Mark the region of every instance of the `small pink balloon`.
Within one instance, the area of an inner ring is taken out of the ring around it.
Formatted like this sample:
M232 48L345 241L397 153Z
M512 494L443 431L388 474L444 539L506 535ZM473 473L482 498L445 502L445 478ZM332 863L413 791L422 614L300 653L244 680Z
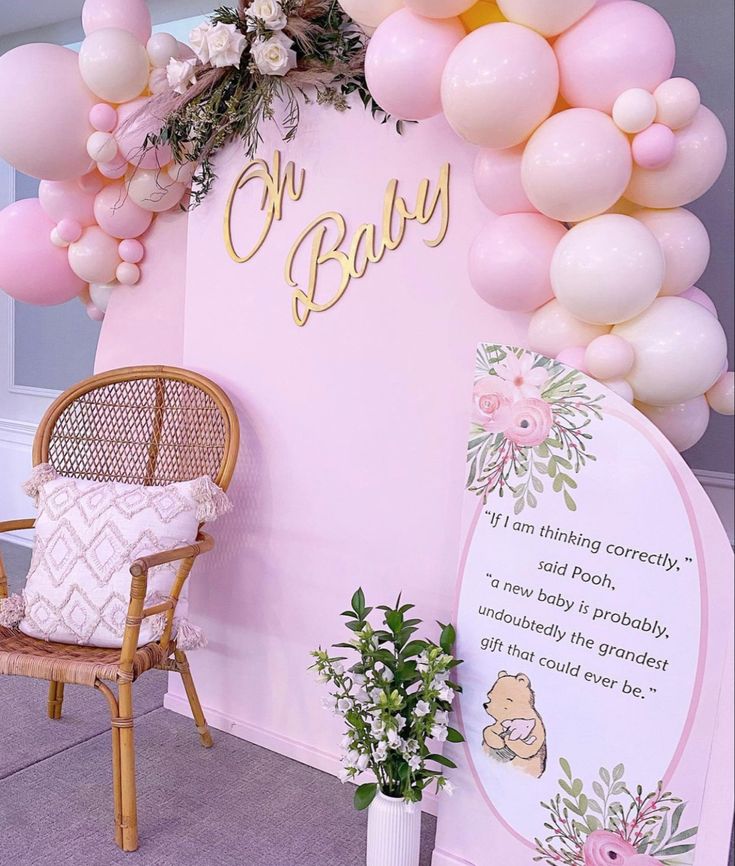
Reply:
M540 214L517 213L498 216L486 225L471 247L469 259L470 281L480 297L496 308L511 311L532 312L553 298L553 292L550 279L550 264L557 246L567 232L563 225Z
M653 94L657 104L657 110L656 121L665 125L673 130L677 130L687 125L693 121L701 104L701 95L695 84L686 78L672 78L662 83Z
M706 293L697 287L693 286L680 294L679 296L687 299L699 304L709 311L713 316L718 317L718 312L714 303Z
M125 30L134 34L144 46L150 37L152 29L150 12L145 0L86 0L82 10L82 25L86 35L101 29L114 28Z
M590 375L602 381L623 379L631 370L635 361L635 352L632 346L622 337L612 334L606 334L595 339L587 346L585 358L586 367Z
M128 170L129 164L119 152L113 161L98 164L98 170L106 178L115 180L123 177Z
M588 372L585 361L585 347L570 347L562 350L557 356L556 360L568 366L576 369L586 374Z
M5 292L18 301L45 306L64 303L79 295L85 284L70 268L66 249L55 246L50 241L51 231L55 228L54 223L43 211L39 199L32 198L17 201L0 212L0 285Z
M371 94L383 109L396 117L409 120L423 120L441 113L441 83L442 73L451 53L465 36L465 29L457 18L436 20L422 17L407 9L401 9L391 15L380 24L370 40L365 61L365 74Z
M85 305L85 309L88 317L93 321L101 322L104 318L105 314L91 302L90 302Z
M94 196L81 190L77 180L57 181L50 181L42 180L39 185L39 198L41 206L49 218L56 223L66 219L73 220L83 226L94 225Z
M77 183L80 189L85 193L94 197L105 185L105 181L96 168L78 178Z
M143 244L139 241L135 239L128 239L121 241L118 250L119 254L123 262L137 264L143 259L145 252Z
M107 234L119 239L134 238L144 233L150 225L153 217L151 212L140 207L131 199L125 184L111 184L98 194L95 200L95 215L97 223Z
M676 148L676 138L674 132L668 127L661 124L655 123L642 132L636 135L632 142L632 152L635 163L642 168L655 169L664 167L672 161Z
M524 147L520 145L516 147L504 149L479 149L474 166L474 179L477 192L484 205L496 214L525 213L537 213L536 208L532 205L523 188L521 177L521 167Z
M632 404L634 401L634 393L632 388L628 382L620 379L614 380L606 380L603 384L609 389L615 393L627 402Z
M78 222L72 219L62 219L57 225L56 229L60 238L68 244L76 242L81 236L83 229L82 225Z
M140 279L140 270L136 264L127 262L123 262L117 267L116 276L120 284L131 286L136 284Z
M124 158L136 167L147 169L155 169L164 166L171 161L172 155L170 147L166 145L143 152L144 143L148 135L160 132L164 120L146 112L131 120L149 101L148 97L132 101L120 106L118 110L119 122L115 133L120 151Z
M114 130L118 122L118 114L114 107L106 103L97 103L90 111L89 119L91 124L95 130L103 132L110 133Z

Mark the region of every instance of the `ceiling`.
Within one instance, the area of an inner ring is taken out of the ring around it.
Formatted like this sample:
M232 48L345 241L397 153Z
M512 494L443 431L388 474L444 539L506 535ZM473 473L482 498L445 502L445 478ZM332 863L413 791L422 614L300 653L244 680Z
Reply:
M75 18L81 16L82 0L0 0L0 36L6 35L47 25Z

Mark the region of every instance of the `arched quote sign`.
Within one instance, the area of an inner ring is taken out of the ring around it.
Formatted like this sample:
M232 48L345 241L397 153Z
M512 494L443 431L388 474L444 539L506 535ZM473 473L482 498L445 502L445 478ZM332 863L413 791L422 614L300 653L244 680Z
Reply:
M732 553L714 512L688 468L661 435L629 404L577 371L542 356L509 347L481 344L477 353L472 418L468 443L465 524L456 613L462 693L459 712L467 741L456 798L442 805L434 866L462 863L477 866L522 866L536 862L574 866L685 864L724 866L733 815L729 752L716 749L716 725L731 696L722 684L730 651Z

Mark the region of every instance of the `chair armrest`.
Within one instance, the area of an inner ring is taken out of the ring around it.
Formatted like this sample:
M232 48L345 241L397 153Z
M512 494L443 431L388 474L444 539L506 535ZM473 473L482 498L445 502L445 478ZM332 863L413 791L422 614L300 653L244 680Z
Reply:
M151 569L162 564L193 558L202 553L207 552L214 547L214 542L211 536L204 532L200 531L194 544L180 548L149 555L135 560L131 566L130 571L135 578L144 575Z
M34 528L36 520L35 518L26 518L28 519L23 519L0 522L0 534L14 531L30 529Z

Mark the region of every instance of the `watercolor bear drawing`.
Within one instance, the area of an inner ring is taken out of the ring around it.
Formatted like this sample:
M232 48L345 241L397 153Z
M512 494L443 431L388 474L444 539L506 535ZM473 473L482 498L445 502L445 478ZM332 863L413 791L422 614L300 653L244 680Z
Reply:
M516 677L501 670L496 682L490 690L484 707L490 719L490 723L483 733L483 748L492 759L509 764L540 780L546 770L547 756L546 731L543 721L535 707L535 696L528 677L520 672Z

